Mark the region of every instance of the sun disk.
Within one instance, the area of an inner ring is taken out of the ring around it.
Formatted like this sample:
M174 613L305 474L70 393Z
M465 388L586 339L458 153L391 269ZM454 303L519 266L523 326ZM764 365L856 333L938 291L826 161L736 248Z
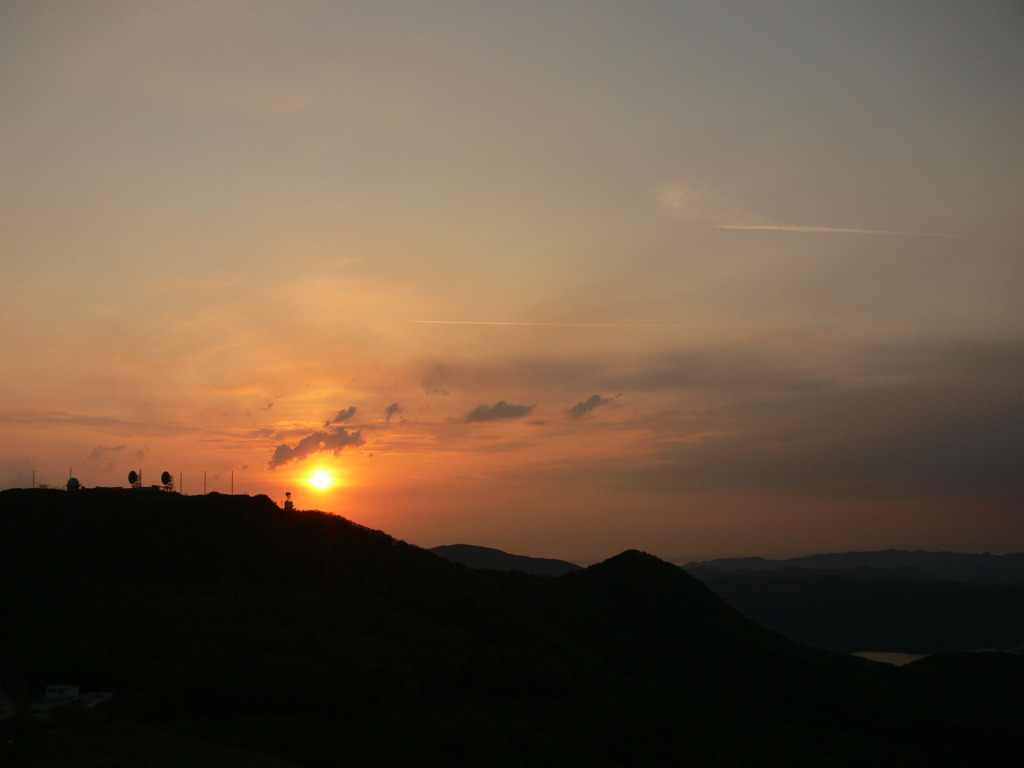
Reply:
M327 488L332 485L333 481L329 473L323 470L319 470L312 475L309 480L310 484L314 487L322 490Z

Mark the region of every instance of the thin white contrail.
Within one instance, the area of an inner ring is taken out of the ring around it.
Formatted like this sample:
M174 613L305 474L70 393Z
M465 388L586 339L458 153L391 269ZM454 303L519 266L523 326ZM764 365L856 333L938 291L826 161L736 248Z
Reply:
M720 229L737 230L765 230L795 232L856 234L920 237L955 238L960 236L946 233L880 230L855 228L844 228L797 225L773 225L767 224L759 225L720 224L715 226Z
M636 324L614 323L584 323L550 322L500 321L456 320L412 320L411 322L420 324L455 325L521 326L552 327L605 328L709 328L722 326L695 324Z

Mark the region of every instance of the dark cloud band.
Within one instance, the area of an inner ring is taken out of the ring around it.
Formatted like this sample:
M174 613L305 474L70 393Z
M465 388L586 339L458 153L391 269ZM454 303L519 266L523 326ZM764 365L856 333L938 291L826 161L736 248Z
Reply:
M598 394L594 394L586 400L578 403L566 409L566 412L570 419L578 420L595 409L602 406L610 404L614 402L614 398L607 398Z
M324 423L324 427L328 427L334 424L342 423L352 418L356 412L356 407L350 406L349 408L339 411L334 418Z
M510 404L502 400L491 406L481 404L466 415L464 419L465 423L492 421L507 419L521 418L532 412L535 406Z
M359 431L351 432L344 429L339 429L331 431L316 431L301 439L294 447L287 444L281 444L276 447L268 466L272 469L295 460L301 460L314 453L329 451L336 455L343 449L360 445L364 442Z

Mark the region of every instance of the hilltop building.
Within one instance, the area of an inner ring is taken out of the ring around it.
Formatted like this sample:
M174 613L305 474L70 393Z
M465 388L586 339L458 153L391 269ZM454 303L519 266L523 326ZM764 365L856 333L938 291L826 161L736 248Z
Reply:
M32 713L38 715L44 715L56 708L78 703L88 708L93 707L112 698L113 693L107 692L94 692L82 694L78 686L70 685L50 685L45 688L43 698L32 701L31 708Z

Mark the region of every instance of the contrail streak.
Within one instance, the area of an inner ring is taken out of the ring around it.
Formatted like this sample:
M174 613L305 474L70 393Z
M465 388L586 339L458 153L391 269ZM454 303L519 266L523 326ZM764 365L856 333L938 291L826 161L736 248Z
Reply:
M817 233L837 233L921 237L955 238L959 235L946 233L898 231L852 228L841 228L814 226L792 225L754 225L720 224L715 226L720 229L737 230L762 230Z
M546 322L496 321L453 320L412 320L411 323L422 324L453 325L521 326L546 327L611 328L703 328L722 327L714 325L686 324L634 324L612 323L582 323Z

